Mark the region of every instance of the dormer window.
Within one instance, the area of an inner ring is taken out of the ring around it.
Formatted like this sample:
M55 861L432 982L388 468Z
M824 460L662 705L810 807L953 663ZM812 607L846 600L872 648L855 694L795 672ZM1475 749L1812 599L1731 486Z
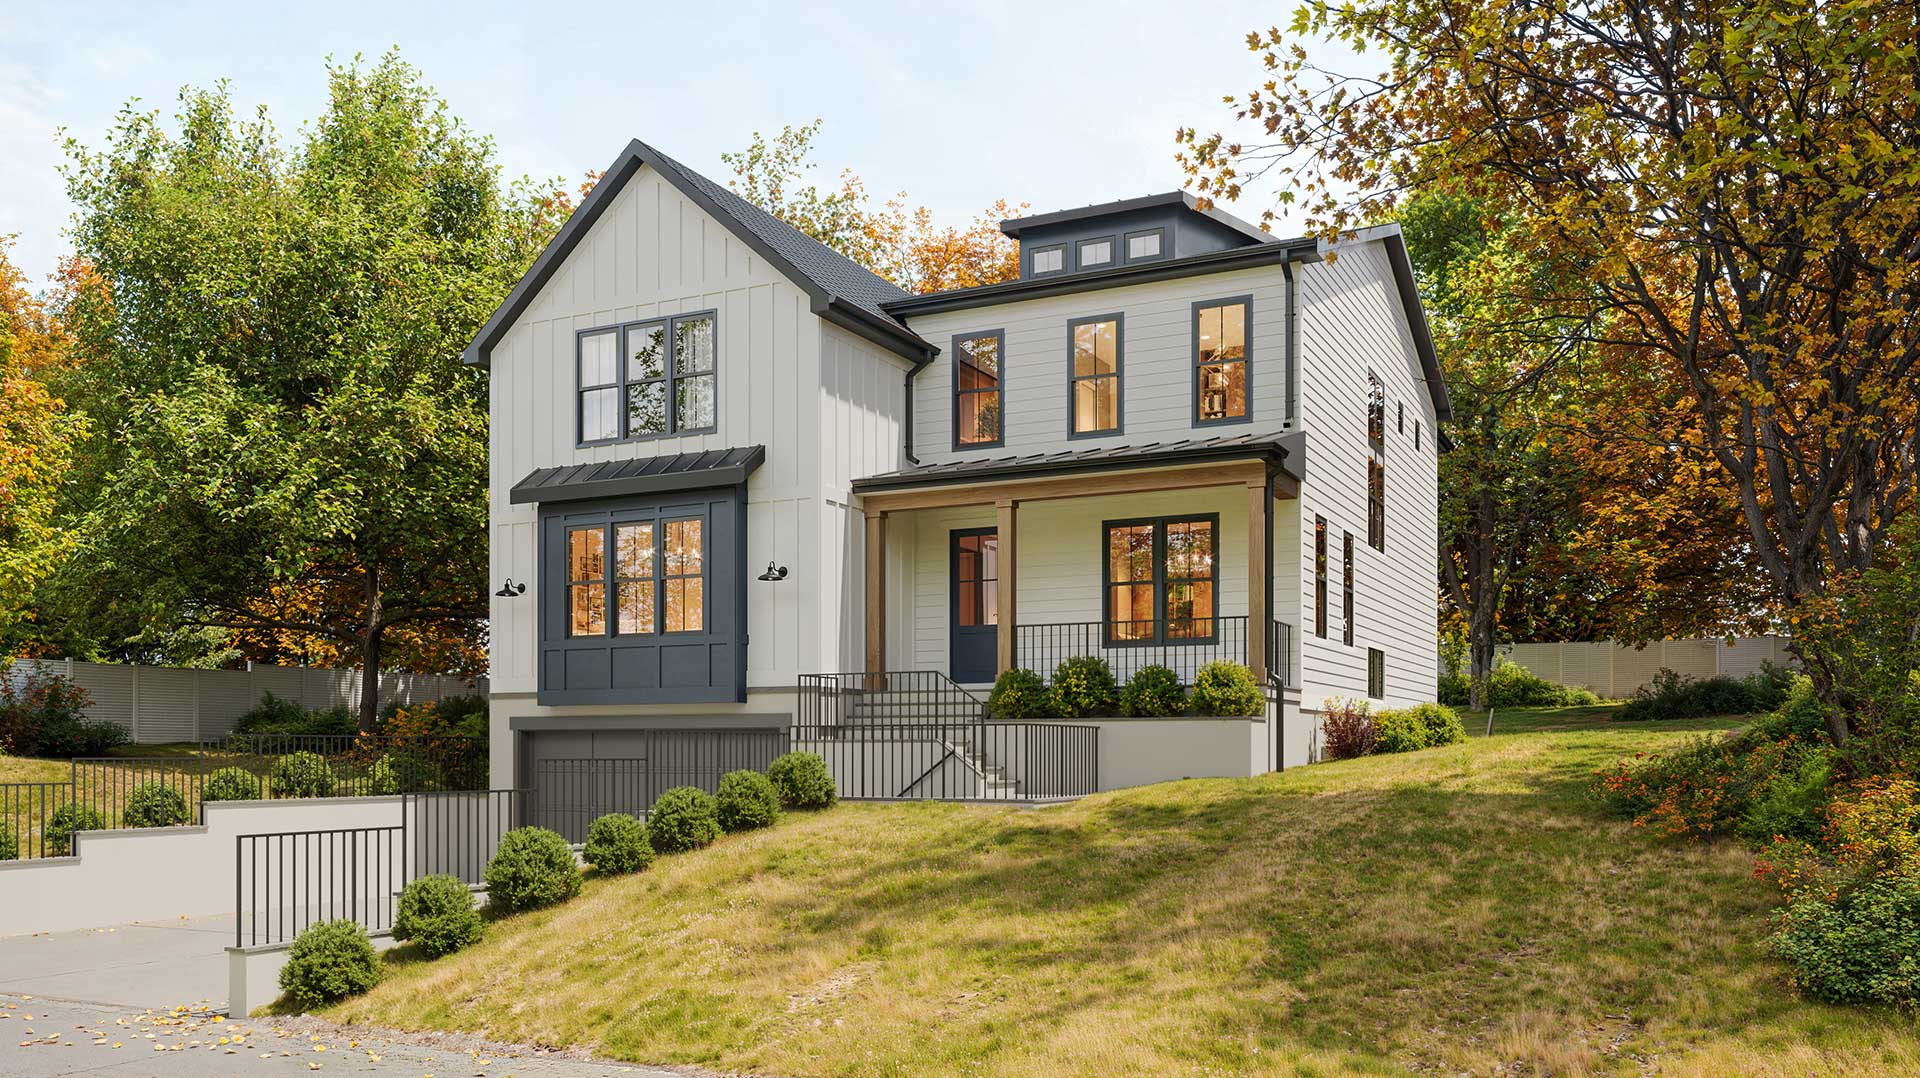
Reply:
M1059 272L1065 268L1065 246L1057 244L1034 249L1030 255L1030 276L1037 276Z
M1164 229L1155 228L1150 230L1128 233L1125 240L1126 258L1128 262L1146 261L1161 258L1164 252Z
M1077 263L1079 268L1083 270L1109 265L1114 262L1114 242L1112 237L1079 241Z

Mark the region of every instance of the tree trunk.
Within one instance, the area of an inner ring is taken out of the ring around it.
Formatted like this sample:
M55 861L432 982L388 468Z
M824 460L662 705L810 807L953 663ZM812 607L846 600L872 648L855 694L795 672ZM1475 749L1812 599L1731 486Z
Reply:
M361 664L362 678L357 729L363 734L374 734L379 712L379 691L382 656L382 613L380 584L377 569L368 568L365 573L366 605L366 621L361 643Z

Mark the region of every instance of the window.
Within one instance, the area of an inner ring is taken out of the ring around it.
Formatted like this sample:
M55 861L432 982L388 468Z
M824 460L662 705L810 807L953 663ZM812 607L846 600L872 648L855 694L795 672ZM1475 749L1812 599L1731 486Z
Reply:
M1126 259L1130 262L1157 259L1163 255L1164 232L1161 228L1127 234L1125 241L1126 247Z
M1343 643L1351 647L1354 643L1354 620L1355 606L1354 583L1354 546L1353 537L1350 532L1343 532Z
M715 317L711 312L683 315L582 332L578 337L578 431L581 444L712 430L716 420Z
M1368 461L1368 543L1376 550L1385 551L1385 469L1383 463L1376 458Z
M1420 420L1416 419L1414 426L1414 448L1417 452L1421 449L1422 437L1422 429Z
M1116 314L1069 322L1071 347L1070 368L1070 437L1117 433L1121 428L1121 316Z
M1368 382L1367 413L1367 429L1369 444L1376 451L1384 450L1384 431L1385 399L1383 385L1373 372L1369 371L1367 376Z
M1396 415L1397 433L1404 434L1406 429L1405 420L1405 411L1404 402L1396 402Z
M608 528L604 524L567 530L567 636L599 636L607 634L610 583L614 632L621 636L703 631L706 623L704 519L694 518L659 521L619 522ZM613 578L607 576L609 539L612 544Z
M1208 517L1112 522L1105 525L1106 549L1104 580L1108 645L1211 642L1216 636L1217 547L1218 517Z
M1367 653L1368 657L1368 696L1373 699L1383 699L1385 695L1385 661L1384 652L1378 649L1369 648Z
M1324 517L1315 516L1314 552L1315 632L1317 637L1325 639L1327 632L1327 523Z
M1057 272L1064 270L1065 260L1065 249L1063 245L1054 245L1035 249L1030 256L1029 276L1035 276Z
M1077 264L1080 269L1088 269L1111 264L1114 260L1114 240L1110 237L1100 239L1079 241L1077 252Z
M606 589L603 528L571 528L567 533L567 635L572 636L603 636L606 630L605 615Z
M1002 359L1004 348L1004 333L998 330L954 339L955 373L955 448L1001 445L1002 441Z
M982 627L998 625L997 596L997 531L957 535L955 576L957 585L958 613L957 624L963 627Z
M1250 296L1231 300L1199 303L1194 306L1195 393L1196 397L1194 422L1200 424L1240 421L1248 419L1249 370L1247 344L1250 327Z

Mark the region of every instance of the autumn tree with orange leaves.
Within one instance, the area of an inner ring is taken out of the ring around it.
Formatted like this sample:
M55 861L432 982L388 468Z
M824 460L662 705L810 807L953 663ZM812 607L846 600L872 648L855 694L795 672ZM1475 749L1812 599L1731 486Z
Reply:
M1870 568L1899 516L1912 512L1920 430L1920 70L1920 6L1894 0L1851 0L1811 6L1800 0L1600 0L1571 4L1461 0L1309 0L1289 25L1248 36L1259 70L1254 90L1229 100L1250 138L1180 131L1181 156L1198 191L1232 199L1250 179L1266 177L1320 229L1332 231L1390 214L1406 194L1450 183L1470 185L1514 207L1541 242L1586 267L1593 290L1588 316L1572 320L1578 337L1610 345L1613 363L1686 387L1693 422L1669 432L1638 422L1622 433L1639 439L1688 436L1733 486L1741 526L1775 604L1790 621L1838 575ZM1325 71L1310 61L1304 43L1327 37L1385 60L1374 76ZM1827 731L1837 745L1853 732L1837 706ZM1817 663L1816 686L1836 704Z
M59 491L82 425L47 383L66 361L67 337L53 313L27 289L25 279L6 256L13 237L0 236L0 582L0 645L8 643L17 624L32 617L34 588L56 569L67 544L57 522ZM0 656L10 649L0 646Z

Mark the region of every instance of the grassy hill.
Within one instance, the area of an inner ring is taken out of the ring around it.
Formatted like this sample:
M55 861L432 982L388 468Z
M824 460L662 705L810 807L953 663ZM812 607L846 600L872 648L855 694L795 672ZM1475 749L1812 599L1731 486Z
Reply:
M1594 710L1516 716L1492 737L1422 753L1321 765L1253 780L1202 780L1135 789L1041 810L947 805L844 806L658 863L640 877L594 882L566 906L497 923L475 950L429 964L397 952L388 981L330 1016L413 1028L468 1029L511 1040L579 1046L616 1058L779 1074L916 1075L1467 1073L1861 1074L1920 1069L1920 1041L1909 1018L1798 1002L1763 949L1772 898L1739 848L1670 845L1603 816L1585 797L1585 779L1602 763L1686 736L1685 731L1611 724Z

